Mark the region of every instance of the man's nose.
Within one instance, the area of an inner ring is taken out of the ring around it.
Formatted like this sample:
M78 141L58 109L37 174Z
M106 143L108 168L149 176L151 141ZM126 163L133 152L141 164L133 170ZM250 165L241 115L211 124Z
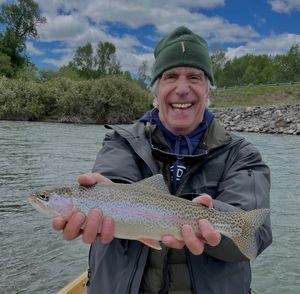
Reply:
M175 91L177 95L182 96L187 95L189 93L190 89L188 82L186 78L187 77L179 77L177 80L176 85L176 89Z

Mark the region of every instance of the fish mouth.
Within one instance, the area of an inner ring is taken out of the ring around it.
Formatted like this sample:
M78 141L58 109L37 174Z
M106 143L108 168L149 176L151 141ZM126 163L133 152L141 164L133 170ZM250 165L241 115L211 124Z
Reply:
M39 199L35 196L33 195L28 198L29 203L36 209L42 213L43 213L51 217L54 217L59 215L56 211L49 208L43 201Z

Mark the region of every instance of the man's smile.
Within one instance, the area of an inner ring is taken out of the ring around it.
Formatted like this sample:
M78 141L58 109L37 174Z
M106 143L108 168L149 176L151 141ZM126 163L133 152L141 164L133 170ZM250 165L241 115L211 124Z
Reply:
M192 107L193 104L191 103L172 103L171 106L173 109L187 109L191 107Z

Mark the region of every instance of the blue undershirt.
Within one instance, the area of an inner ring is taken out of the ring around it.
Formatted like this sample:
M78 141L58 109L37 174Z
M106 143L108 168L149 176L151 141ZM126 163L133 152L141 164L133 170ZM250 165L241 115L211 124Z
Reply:
M203 120L193 132L188 135L180 136L175 135L170 131L166 128L160 120L158 114L159 110L156 108L151 111L149 111L139 120L142 122L150 122L157 125L163 134L166 141L171 152L175 154L186 155L192 155L201 141L206 130L209 124L210 124L214 117L213 113L206 109L205 110ZM186 170L186 166L184 166L180 160L176 160L170 167L172 186L172 195L176 192L179 182Z

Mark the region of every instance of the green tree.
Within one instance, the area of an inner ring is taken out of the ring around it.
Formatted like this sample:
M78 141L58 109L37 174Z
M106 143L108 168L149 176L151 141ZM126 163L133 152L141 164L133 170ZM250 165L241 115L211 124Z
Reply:
M243 84L247 84L254 83L252 84L266 83L270 81L271 77L270 75L269 77L270 69L270 65L272 64L272 60L270 56L266 55L246 55L245 57L241 57L241 59L245 59L244 63L245 69L243 76L242 74L241 83Z
M215 49L212 55L211 56L212 65L214 76L215 81L217 85L221 84L223 79L223 71L225 64L227 60L225 56L225 52L219 49Z
M88 79L94 77L95 73L94 69L95 61L92 44L91 43L87 43L86 45L77 48L73 61L74 64L78 71L80 75L80 76L84 77Z
M146 89L149 81L150 81L150 78L148 74L147 75L148 69L148 65L147 61L144 60L140 66L138 68L138 82L141 86L142 88Z
M0 14L0 23L2 26L3 30L0 34L0 53L10 56L12 68L15 70L23 66L28 62L28 58L24 55L24 51L26 48L26 39L33 39L38 37L37 29L38 25L46 23L46 18L41 16L41 12L37 3L32 0L17 0L17 3L2 4Z
M57 77L58 77L58 72L52 69L40 69L38 74L40 80L43 81L48 81L53 79Z
M116 48L113 43L107 42L99 42L97 46L96 54L96 58L98 67L98 71L100 75L115 74L121 73L121 66L119 62L116 57Z
M9 55L5 54L0 52L0 75L3 75L7 77L11 77L13 74L13 69L11 63L11 59Z
M286 63L287 63L288 75L290 81L299 81L300 79L300 45L299 43L294 45L292 45L287 54Z
M235 57L235 58L226 62L224 66L224 72L223 79L224 77L223 85L219 85L221 86L225 85L226 86L231 86L238 85L242 84L242 77L244 73L246 68L245 64L246 58L239 58Z
M35 65L31 63L28 63L25 67L19 68L17 70L14 75L15 80L16 79L28 81L33 81L37 80L38 71Z
M71 61L68 65L63 66L59 69L58 76L61 77L67 78L73 80L80 80L80 75L77 69Z

